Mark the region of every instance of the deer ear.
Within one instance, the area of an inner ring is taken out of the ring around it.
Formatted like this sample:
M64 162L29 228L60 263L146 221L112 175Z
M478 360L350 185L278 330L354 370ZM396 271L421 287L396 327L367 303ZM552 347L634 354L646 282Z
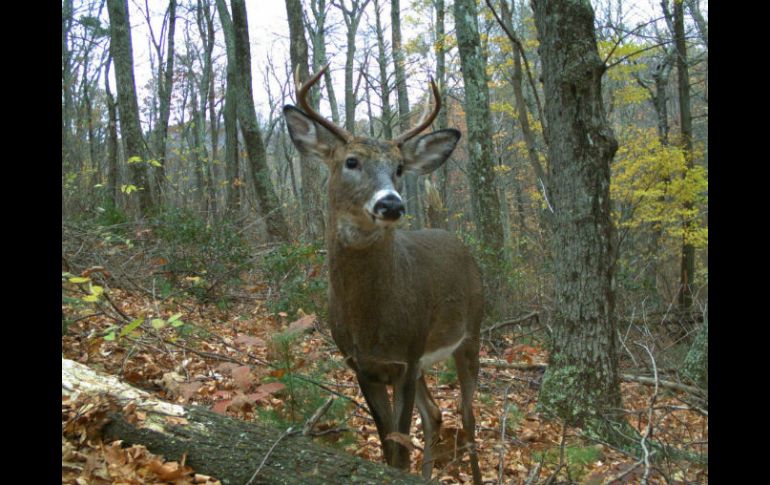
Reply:
M300 110L292 105L286 105L283 110L289 133L293 143L302 154L308 158L326 162L329 156L342 141L340 140L326 128L317 123Z
M402 147L402 153L404 156L404 169L418 174L427 174L433 171L442 165L448 158L454 149L461 136L460 130L452 129L444 129L427 134L415 139L406 141Z

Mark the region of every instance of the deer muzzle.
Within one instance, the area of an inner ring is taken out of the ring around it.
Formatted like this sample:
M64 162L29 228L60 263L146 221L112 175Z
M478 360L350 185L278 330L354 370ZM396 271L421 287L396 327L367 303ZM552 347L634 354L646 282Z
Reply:
M367 208L375 221L394 222L398 220L405 212L405 208L402 200L399 194L395 191L391 189L379 190L372 198L367 206Z

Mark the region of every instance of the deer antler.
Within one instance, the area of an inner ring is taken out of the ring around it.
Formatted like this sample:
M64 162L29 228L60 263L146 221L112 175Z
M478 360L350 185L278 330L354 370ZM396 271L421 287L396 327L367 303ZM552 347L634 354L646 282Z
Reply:
M441 101L438 89L432 77L431 76L430 82L435 102L433 110L430 115L415 127L400 135L394 140L396 143L401 144L417 135L424 130L429 127L437 116L441 108Z
M311 87L316 83L329 67L330 63L327 63L317 72L310 77L305 83L301 83L299 77L299 66L297 66L294 75L297 92L297 100L301 109L312 119L329 130L336 136L347 143L353 138L352 134L331 122L326 119L311 107L306 98Z

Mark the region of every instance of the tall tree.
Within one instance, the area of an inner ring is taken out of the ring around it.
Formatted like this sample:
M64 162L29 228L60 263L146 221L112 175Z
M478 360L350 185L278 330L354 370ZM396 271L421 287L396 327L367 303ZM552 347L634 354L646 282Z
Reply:
M313 72L317 72L319 68L327 63L326 50L326 16L328 12L328 8L326 4L326 0L309 0L315 23L306 22L306 27L311 36L313 45L312 66ZM330 69L327 69L324 74L324 83L326 88L328 101L330 105L331 115L333 121L336 125L340 124L338 105L334 91ZM311 106L317 109L318 105L313 103L319 100L319 98L311 96Z
M410 110L406 80L404 52L402 42L400 6L400 0L391 0L391 21L392 47L396 84L396 88L399 116L399 126L401 134L409 130L409 114ZM413 224L416 228L421 228L424 224L418 185L418 175L413 173L406 173L404 177L406 192L405 204L407 212L414 217Z
M375 14L375 29L377 38L378 52L377 60L379 68L380 94L382 108L381 121L383 138L390 139L394 138L391 124L392 116L392 112L390 104L390 88L388 80L387 66L389 65L384 37L384 31L381 19L381 4L379 0L374 0Z
M494 161L490 115L488 81L486 73L486 62L481 49L475 0L456 0L454 4L454 15L465 90L465 114L468 133L467 140L470 166L468 172L471 189L471 200L477 235L484 247L494 255L485 263L494 268L503 246L503 235L500 218L500 204L495 186Z
M687 61L687 51L684 27L684 6L683 1L675 0L673 7L673 22L675 41L677 74L681 138L680 143L685 155L687 172L693 168L692 113L691 115L689 71ZM695 272L695 250L693 244L686 239L691 222L687 217L683 222L684 230L680 270L679 304L682 309L690 310L693 302L693 279ZM685 205L685 211L692 211L694 205L688 201ZM668 17L667 0L664 0L663 5Z
M584 426L589 431L607 437L610 433L608 422L620 420L621 402L613 309L613 230L610 201L610 163L617 149L617 142L607 122L601 95L601 80L606 68L598 54L594 26L594 13L589 1L533 0L534 17L538 35L545 103L545 114L549 128L548 158L550 162L549 192L554 214L552 238L552 255L557 304L552 333L550 362L541 387L539 404L546 413L563 419L570 425Z
M109 80L109 70L113 60L109 55L105 67L105 85L106 101L108 112L107 147L108 180L107 187L107 199L111 208L117 208L118 204L120 191L118 187L118 147L117 124L117 104L112 93Z
M301 180L301 211L304 219L308 237L312 240L323 238L324 230L323 199L320 188L320 165L300 154ZM290 36L290 54L292 73L298 72L300 79L304 82L309 78L308 57L308 49L303 22L304 15L301 0L286 0L286 5ZM315 96L315 104L318 105L318 89L314 86L311 91L311 103Z
M150 34L150 40L153 46L158 63L157 79L158 89L158 119L152 138L154 151L158 164L153 171L153 180L154 188L159 197L162 195L165 181L165 171L166 149L171 108L171 98L173 83L173 71L175 51L176 8L177 0L170 0L165 16L167 20L163 24L159 38L156 38L150 19L149 3L145 0L145 15ZM165 52L163 44L164 36L166 41Z
M289 231L271 181L265 148L260 128L257 122L252 90L251 62L248 31L248 24L244 0L232 0L232 18L224 0L216 0L226 44L228 64L232 62L235 67L235 100L238 122L245 143L251 169L253 186L258 200L261 213L265 220L268 234L272 239L288 241Z
M353 79L354 73L354 66L356 47L356 34L365 9L370 0L352 0L350 9L346 6L344 0L339 0L333 3L342 13L346 28L346 36L347 40L346 53L345 76L345 129L351 133L355 133L355 111L357 102Z
M110 50L115 66L115 73L121 134L124 142L126 160L130 165L133 181L138 190L140 216L146 216L153 208L147 173L147 157L146 146L141 130L135 84L133 61L133 54L128 9L128 0L107 0L110 23Z

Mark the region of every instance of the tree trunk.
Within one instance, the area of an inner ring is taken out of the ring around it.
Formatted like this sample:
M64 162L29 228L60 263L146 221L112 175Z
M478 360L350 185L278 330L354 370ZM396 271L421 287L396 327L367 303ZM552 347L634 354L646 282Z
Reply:
M140 444L170 460L181 461L186 455L186 464L199 473L214 477L223 483L246 484L258 469L261 469L252 484L321 484L386 483L407 485L425 483L421 478L390 467L361 459L297 434L285 435L284 431L268 427L259 423L251 423L221 415L197 406L184 406L157 400L148 393L132 387L111 376L97 372L83 365L67 359L62 359L62 394L74 399L79 394L108 396L113 399L130 402L143 414L142 419L127 421L121 411L108 415L109 420L102 430L105 441L120 439L127 445Z
M226 194L227 198L226 202L228 214L231 216L239 214L241 205L240 192L241 182L239 178L239 156L238 147L237 114L235 91L235 83L236 85L234 64L228 60L224 110L225 140L225 149L227 188Z
M677 61L679 106L680 110L681 144L686 162L684 178L693 167L692 120L690 104L689 70L687 64L687 56L684 27L684 13L682 1L674 1L673 18ZM678 301L680 306L683 310L691 310L693 301L693 280L695 272L695 255L694 246L683 237L682 253L680 268L680 284ZM683 223L685 236L688 232L691 222L686 216ZM693 210L693 203L688 201L684 206L685 211Z
M311 0L310 5L315 21L315 28L314 30L308 25L313 41L313 71L316 72L323 65L327 62L326 56L325 37L325 22L327 9L325 0ZM327 91L327 95L330 106L332 120L336 126L340 124L338 106L332 82L330 70L327 70L324 74L324 83ZM314 104L313 107L318 109L318 105ZM311 103L314 99L311 95Z
M400 0L391 0L391 14L392 48L394 63L396 83L396 89L399 112L399 124L400 132L404 133L410 128L409 119L410 111L404 63L404 57L400 21ZM418 186L418 175L409 172L404 175L406 194L405 207L408 215L413 216L412 227L419 229L424 226L422 210Z
M120 190L118 186L118 147L117 124L117 114L116 103L111 90L109 80L109 68L112 62L111 56L106 62L105 73L105 85L106 101L108 112L107 149L108 178L107 189L107 195L108 203L111 209L117 209L118 205Z
M496 267L503 245L503 234L500 219L500 204L495 186L494 161L490 115L488 83L486 72L486 61L482 54L479 37L476 7L475 0L456 0L454 6L454 12L462 72L465 88L465 108L468 133L467 144L470 161L468 174L471 187L472 208L478 237L489 256L485 264L487 272Z
M381 5L379 0L374 0L375 10L375 24L378 48L378 58L380 89L380 96L382 108L381 119L383 137L389 140L393 138L393 132L391 122L393 117L390 102L390 89L387 71L388 62L381 19Z
M216 0L226 42L228 63L232 62L235 66L236 74L236 101L238 120L248 154L252 176L252 181L261 213L265 220L269 237L274 240L289 241L289 231L271 181L263 139L256 117L252 91L250 50L249 46L248 25L244 0L235 0L231 2L233 13L231 17L223 0Z
M539 397L539 406L546 414L564 419L568 425L584 426L590 432L605 436L610 434L609 421L620 421L621 401L615 335L612 253L614 240L610 200L610 163L617 149L617 142L606 120L601 94L601 78L606 68L598 54L594 29L594 13L589 1L534 0L532 4L538 36L545 97L545 113L550 135L548 152L550 163L549 192L554 213L552 245L556 300L549 368L544 376Z
M305 223L308 238L312 241L322 238L325 232L322 200L323 200L320 188L320 166L315 162L299 154L302 186L301 191L301 210ZM286 5L290 35L290 53L292 74L299 68L299 76L304 83L310 76L308 65L308 46L303 25L304 14L300 0L286 0ZM319 95L317 85L311 89L311 96L317 107Z
M177 4L176 0L169 0L169 20L167 38L167 47L165 68L162 78L159 78L159 119L156 128L156 149L159 165L154 171L155 183L160 201L162 201L165 185L166 176L165 172L166 156L166 151L170 113L173 82L173 71L175 51L175 42L176 8Z
M139 211L141 217L148 215L153 207L147 173L146 147L141 130L135 84L133 65L133 57L127 0L107 0L110 23L110 50L115 66L121 132L124 142L126 159L130 164L133 182L138 187ZM134 157L139 157L139 161L135 161Z

